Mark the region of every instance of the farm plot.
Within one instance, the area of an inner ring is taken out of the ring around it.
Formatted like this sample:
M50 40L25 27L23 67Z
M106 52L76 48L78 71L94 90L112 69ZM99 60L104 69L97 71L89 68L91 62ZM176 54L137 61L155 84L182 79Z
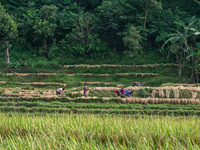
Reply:
M8 146L11 149L20 149L23 147L27 149L92 149L120 149L144 149L199 149L199 142L200 126L198 117L166 117L150 116L152 117L138 115L134 116L126 116L100 115L84 115L52 114L31 114L11 113L7 114L4 113L0 116L1 138L2 136L0 148L5 150Z

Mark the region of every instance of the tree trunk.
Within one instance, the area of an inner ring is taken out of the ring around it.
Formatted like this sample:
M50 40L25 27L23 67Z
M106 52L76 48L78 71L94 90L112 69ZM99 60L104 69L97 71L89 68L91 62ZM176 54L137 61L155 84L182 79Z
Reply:
M10 61L9 58L9 51L7 46L6 51L6 64L8 68L9 66Z
M144 30L146 26L146 22L148 11L146 11L145 14L144 26Z

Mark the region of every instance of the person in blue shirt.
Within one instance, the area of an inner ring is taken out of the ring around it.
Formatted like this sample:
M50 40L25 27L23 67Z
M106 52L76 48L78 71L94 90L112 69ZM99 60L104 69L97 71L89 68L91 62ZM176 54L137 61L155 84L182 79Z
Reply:
M125 91L127 96L130 96L128 97L132 96L133 91Z

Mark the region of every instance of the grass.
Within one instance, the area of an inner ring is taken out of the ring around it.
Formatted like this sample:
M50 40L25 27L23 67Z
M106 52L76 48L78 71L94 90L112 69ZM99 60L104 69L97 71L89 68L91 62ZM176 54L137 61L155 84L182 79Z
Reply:
M16 88L11 92L14 93L20 93L21 89L17 87L18 88Z
M52 114L47 115L43 114L39 115L23 114L8 114L2 113L0 116L1 121L0 124L0 138L1 142L0 147L2 149L75 149L150 149L198 149L200 141L200 125L198 117L176 117L138 116L125 116L91 115L84 115Z

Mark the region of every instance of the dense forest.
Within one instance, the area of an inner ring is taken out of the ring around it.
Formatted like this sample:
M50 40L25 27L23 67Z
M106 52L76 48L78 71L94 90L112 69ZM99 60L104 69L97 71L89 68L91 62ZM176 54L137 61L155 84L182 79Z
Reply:
M12 67L18 67L24 65L30 65L36 62L46 63L50 62L63 65L68 64L84 63L93 64L102 63L125 64L141 64L164 63L179 63L179 74L181 77L181 69L183 65L187 65L192 71L192 76L198 73L200 56L200 25L199 21L200 13L200 6L198 1L188 0L178 0L174 1L168 0L31 0L0 0L0 47L1 65L6 65L6 61Z

